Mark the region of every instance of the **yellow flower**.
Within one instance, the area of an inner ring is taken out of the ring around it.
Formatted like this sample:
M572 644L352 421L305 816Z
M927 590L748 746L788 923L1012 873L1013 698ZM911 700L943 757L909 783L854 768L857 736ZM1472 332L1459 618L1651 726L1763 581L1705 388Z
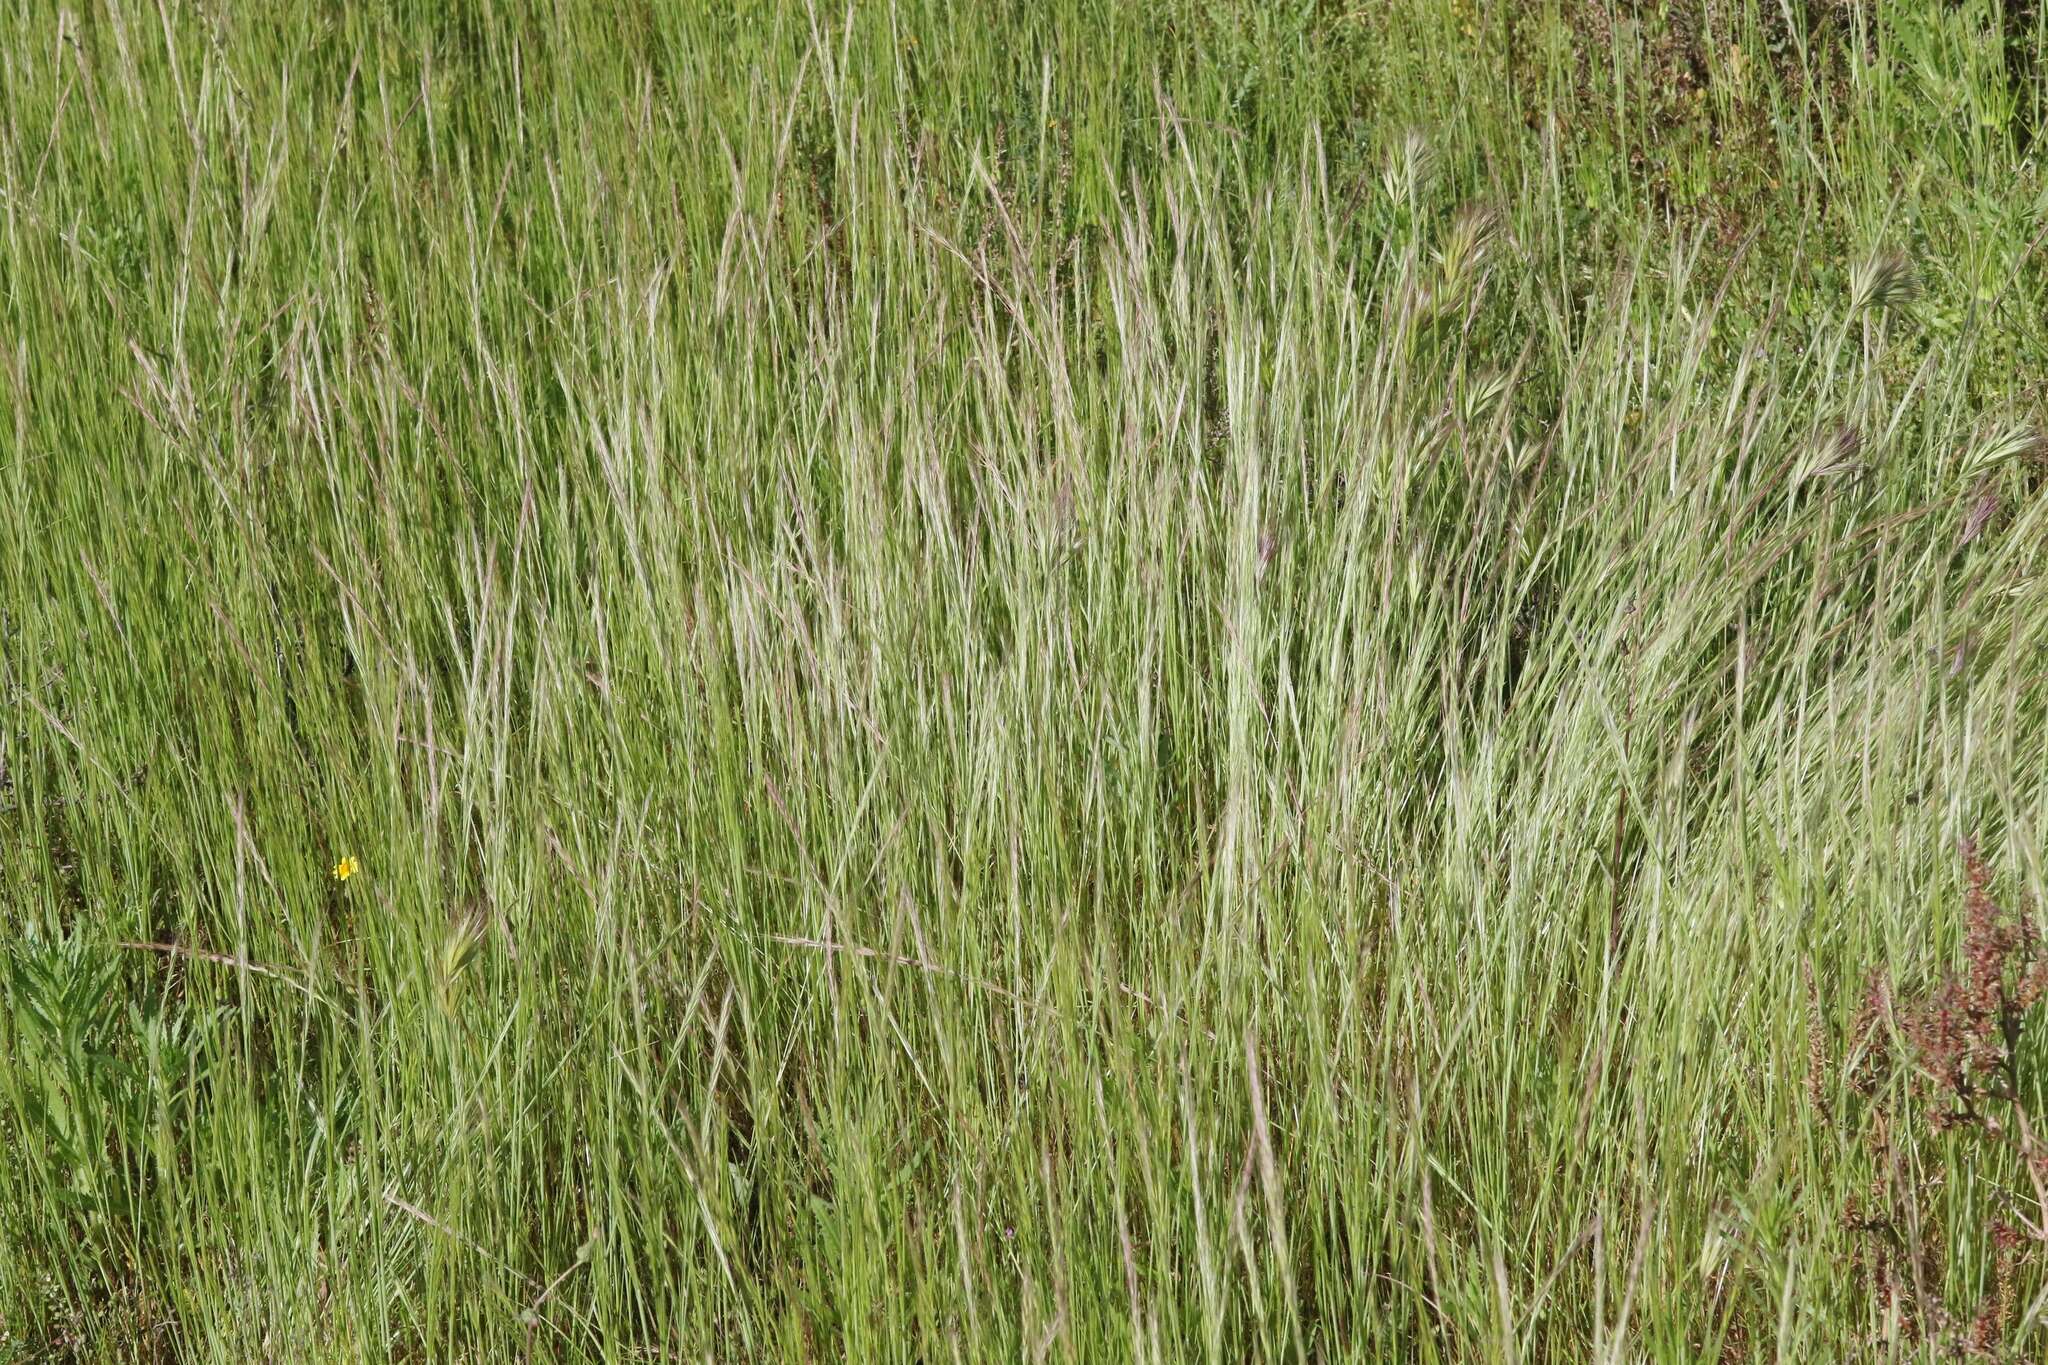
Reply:
M336 880L344 882L356 874L359 868L357 860L352 856L345 856L333 867L332 874Z

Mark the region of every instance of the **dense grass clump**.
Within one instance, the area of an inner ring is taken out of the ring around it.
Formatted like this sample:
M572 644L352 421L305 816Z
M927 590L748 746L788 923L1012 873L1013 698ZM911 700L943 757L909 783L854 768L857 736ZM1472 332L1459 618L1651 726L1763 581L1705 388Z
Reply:
M2037 912L2048 757L2048 348L2038 9L2012 0L1248 3L464 5L0 0L0 1360L1632 1361L2040 1358L2048 1297Z

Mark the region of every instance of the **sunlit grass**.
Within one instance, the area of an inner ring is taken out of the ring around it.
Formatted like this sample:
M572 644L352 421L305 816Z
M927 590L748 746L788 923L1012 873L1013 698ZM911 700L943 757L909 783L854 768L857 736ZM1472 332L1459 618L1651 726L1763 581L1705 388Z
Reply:
M2039 186L2023 133L2033 100L1990 5L1819 6L1809 19L1599 7L1132 5L497 9L0 4L0 933L0 1360L1914 1360L1937 1349L1880 1300L1845 1209L1880 1177L1848 1082L1811 1059L1848 1045L1868 971L1930 979L1956 948L1968 834L2013 902L2041 886L2045 601ZM2019 1181L2005 1157L1927 1139L1932 1292L1965 1313L1991 1288L1989 1222ZM2015 1349L2037 1352L2043 1262L2021 1262Z

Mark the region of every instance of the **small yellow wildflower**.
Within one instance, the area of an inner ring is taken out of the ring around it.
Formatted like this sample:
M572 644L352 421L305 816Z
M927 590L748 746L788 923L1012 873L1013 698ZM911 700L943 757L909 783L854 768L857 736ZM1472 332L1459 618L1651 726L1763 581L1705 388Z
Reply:
M355 856L345 856L333 867L332 874L336 880L345 882L357 873L359 866Z

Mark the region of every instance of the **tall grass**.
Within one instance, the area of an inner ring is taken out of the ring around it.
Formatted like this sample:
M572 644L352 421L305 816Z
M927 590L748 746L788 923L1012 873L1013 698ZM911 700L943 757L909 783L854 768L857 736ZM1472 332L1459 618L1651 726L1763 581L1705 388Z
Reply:
M1849 1204L1879 1179L1848 1073L1813 1060L1848 1044L1865 972L1935 977L1963 927L1965 834L2013 897L2042 885L2044 563L2040 192L2016 58L2040 33L1992 5L1390 6L773 6L229 7L9 1L0 21L0 689L0 933L0 1359L1910 1360L1947 1348L1872 1286ZM2011 1158L1948 1135L1915 1146L1934 1294L1967 1306L1992 1287L1990 1223L2025 1186ZM2033 1259L2004 1339L2038 1353L2044 1265Z

